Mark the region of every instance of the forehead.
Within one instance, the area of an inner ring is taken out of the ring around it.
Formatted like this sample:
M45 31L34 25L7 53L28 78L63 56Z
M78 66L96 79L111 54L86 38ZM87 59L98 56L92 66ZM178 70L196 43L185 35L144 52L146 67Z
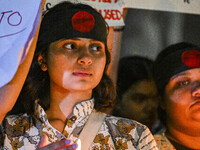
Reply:
M136 82L133 86L132 84L131 91L131 92L135 93L148 94L146 95L152 94L156 94L157 92L157 90L155 84L153 80L152 81L150 80L143 80Z
M63 39L58 40L51 43L50 46L53 45L57 45L55 44L70 42L71 41L76 42L87 43L91 43L95 42L100 44L105 45L104 42L89 38L78 38L80 37L77 38Z
M185 76L189 76L187 77L192 76L190 77L195 76L200 76L200 68L193 68L195 69L190 69L179 73L173 76L171 79L174 79L178 77Z

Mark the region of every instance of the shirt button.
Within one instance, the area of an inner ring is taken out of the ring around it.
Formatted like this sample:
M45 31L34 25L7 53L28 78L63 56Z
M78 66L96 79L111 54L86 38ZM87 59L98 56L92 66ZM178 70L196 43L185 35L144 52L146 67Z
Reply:
M77 117L75 116L73 116L69 119L74 122L75 120L76 122Z

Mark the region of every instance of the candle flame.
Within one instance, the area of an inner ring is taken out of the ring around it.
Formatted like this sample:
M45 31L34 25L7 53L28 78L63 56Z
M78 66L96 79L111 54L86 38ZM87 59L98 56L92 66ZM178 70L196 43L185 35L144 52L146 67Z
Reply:
M82 140L78 139L77 144L78 146L76 150L81 150L81 141Z

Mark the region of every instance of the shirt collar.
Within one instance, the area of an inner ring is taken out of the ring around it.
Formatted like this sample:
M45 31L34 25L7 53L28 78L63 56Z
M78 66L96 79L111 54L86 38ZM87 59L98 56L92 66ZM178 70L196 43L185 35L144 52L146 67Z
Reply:
M73 116L72 115L77 117L77 121L78 120L82 119L81 120L87 116L92 113L92 111L94 108L94 98L91 98L93 99L83 101L76 103L74 107L71 115L69 116ZM37 119L41 120L42 122L47 123L48 121L47 116L44 110L40 105L38 102L40 100L36 100L35 103L35 111L34 113Z

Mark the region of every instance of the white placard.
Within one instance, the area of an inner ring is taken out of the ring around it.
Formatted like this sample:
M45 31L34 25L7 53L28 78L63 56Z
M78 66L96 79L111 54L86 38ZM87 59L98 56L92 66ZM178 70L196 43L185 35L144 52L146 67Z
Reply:
M46 3L44 9L45 10L46 10L48 6L50 8L56 4L63 1L70 1L74 3L80 2L81 3L87 4L91 6L97 10L97 11L101 13L105 20L108 24L110 26L124 26L123 16L123 9L124 5L125 5L123 1L115 0L46 0Z
M39 24L41 16L41 0L28 0L30 1L24 0L11 0L1 0L0 3L0 58L0 87L6 84L12 79L16 72L19 65L24 59L26 55L29 48L28 47L30 44L34 36Z
M124 3L124 7L132 8L147 9L153 10L166 11L182 13L196 14L200 14L200 0L122 0Z

